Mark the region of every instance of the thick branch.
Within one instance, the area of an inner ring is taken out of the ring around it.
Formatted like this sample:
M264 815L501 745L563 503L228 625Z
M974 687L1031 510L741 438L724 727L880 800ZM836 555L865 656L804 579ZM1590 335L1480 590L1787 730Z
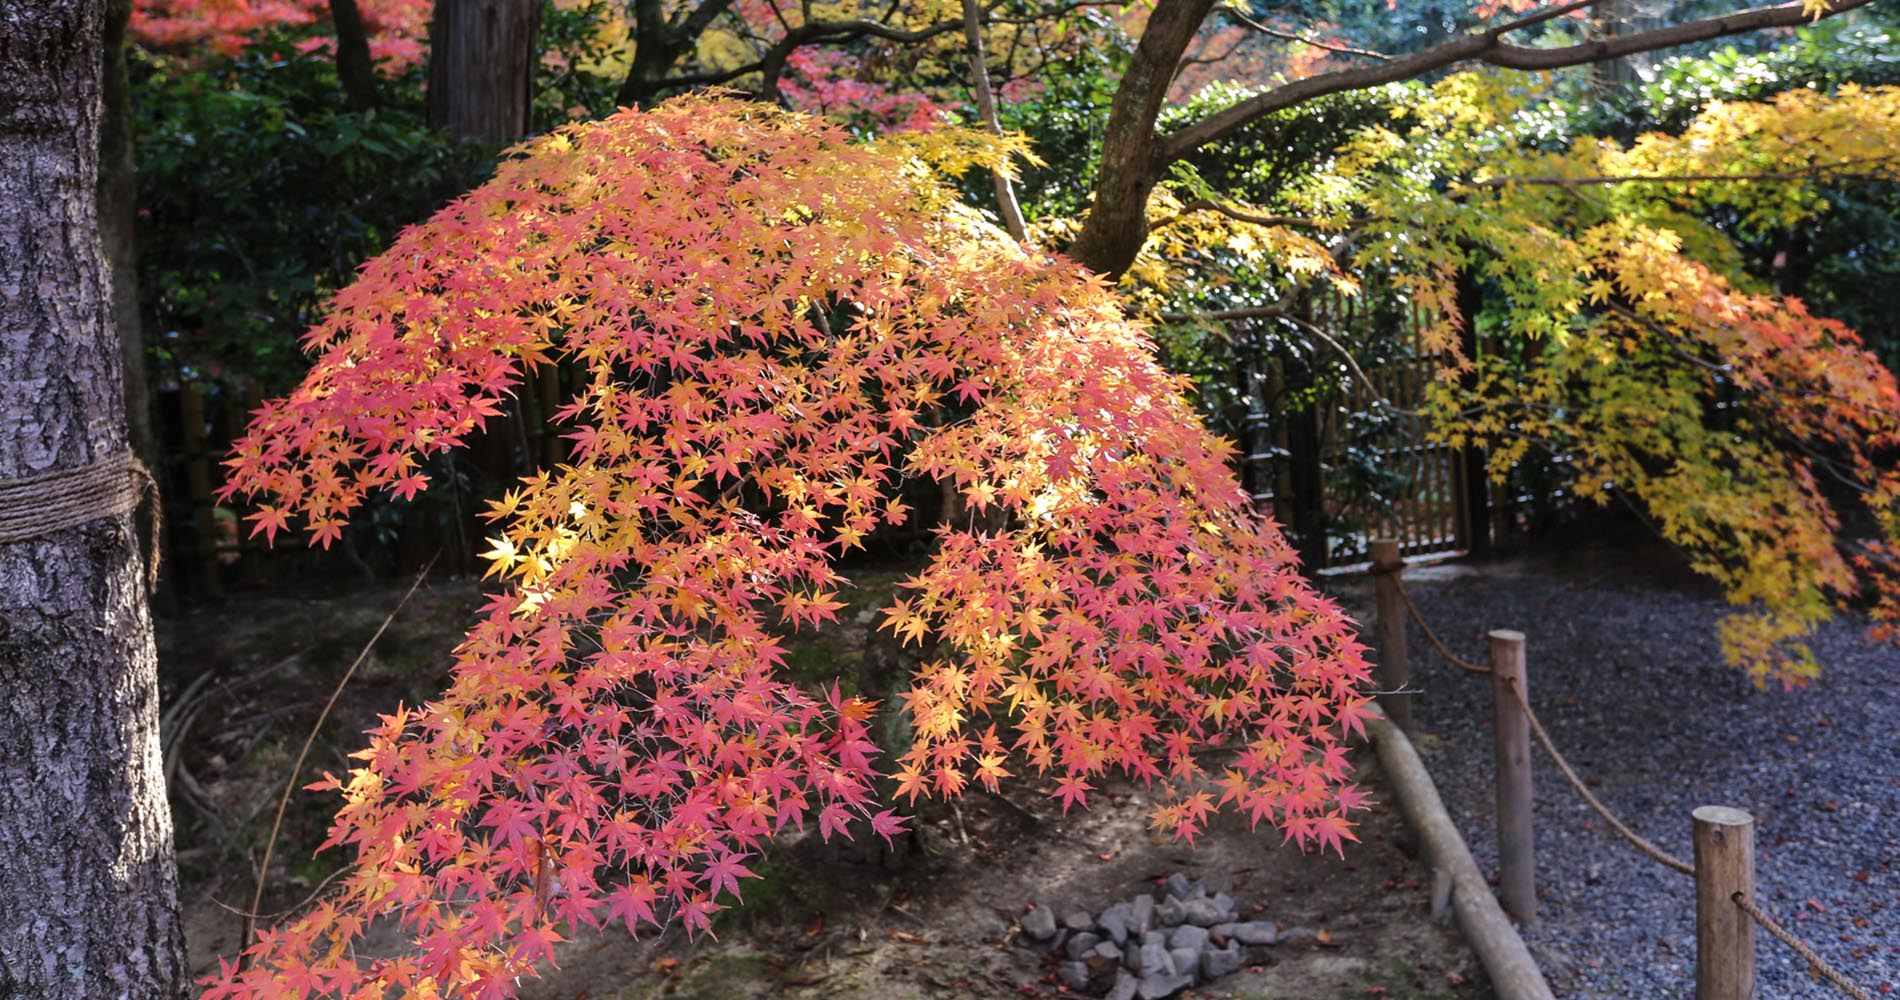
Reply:
M1160 0L1154 9L1114 97L1104 135L1095 198L1087 222L1069 252L1084 265L1104 274L1119 274L1137 254L1145 232L1146 204L1163 166L1154 125L1178 65L1214 5L1214 0Z
M1398 82L1462 63L1477 62L1520 70L1545 70L1575 66L1773 27L1795 27L1811 22L1800 3L1791 3L1560 47L1536 48L1508 44L1504 36L1581 4L1571 4L1376 65L1315 75L1271 90L1162 138L1159 156L1168 163L1199 147L1222 138L1259 117L1328 95ZM1820 17L1828 17L1865 5L1873 0L1834 0Z

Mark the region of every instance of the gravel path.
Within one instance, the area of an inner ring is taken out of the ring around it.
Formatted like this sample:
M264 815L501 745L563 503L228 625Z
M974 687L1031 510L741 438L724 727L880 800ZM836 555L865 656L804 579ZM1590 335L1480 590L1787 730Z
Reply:
M1716 597L1616 580L1577 581L1522 567L1468 571L1449 567L1407 571L1408 588L1446 642L1467 659L1482 659L1487 628L1514 628L1527 633L1531 702L1558 745L1614 813L1669 852L1690 859L1690 813L1699 804L1729 805L1749 810L1758 820L1758 881L1765 907L1846 974L1879 996L1900 990L1900 691L1900 650L1866 640L1863 621L1844 619L1824 628L1811 644L1824 667L1822 679L1797 692L1759 691L1721 661L1713 628L1727 606ZM1691 998L1695 947L1692 881L1648 860L1603 826L1540 751L1534 751L1537 797L1535 822L1542 920L1524 933L1562 997ZM1413 628L1412 645L1423 756L1482 867L1495 872L1489 684L1452 669ZM1831 986L1810 978L1798 956L1763 933L1757 946L1761 997L1796 1000L1840 996Z

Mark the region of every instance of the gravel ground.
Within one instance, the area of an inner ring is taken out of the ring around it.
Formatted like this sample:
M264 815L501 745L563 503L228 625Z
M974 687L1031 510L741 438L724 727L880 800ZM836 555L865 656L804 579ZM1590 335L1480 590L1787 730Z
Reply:
M1811 644L1825 669L1806 689L1759 691L1721 660L1713 628L1727 606L1712 594L1615 579L1579 580L1520 566L1407 570L1407 587L1448 645L1468 659L1481 660L1487 628L1515 628L1527 634L1530 700L1556 742L1613 813L1669 852L1690 859L1690 812L1704 803L1744 808L1758 819L1758 884L1765 907L1843 972L1879 996L1900 990L1900 692L1900 650L1868 641L1864 621L1846 617L1824 628ZM1694 898L1692 881L1645 858L1603 825L1539 751L1534 751L1541 920L1524 933L1561 997L1691 998L1695 954ZM1423 756L1482 868L1495 873L1489 683L1457 671L1434 653L1414 627L1411 638ZM1798 956L1763 932L1757 945L1762 998L1832 998L1834 987L1810 977Z

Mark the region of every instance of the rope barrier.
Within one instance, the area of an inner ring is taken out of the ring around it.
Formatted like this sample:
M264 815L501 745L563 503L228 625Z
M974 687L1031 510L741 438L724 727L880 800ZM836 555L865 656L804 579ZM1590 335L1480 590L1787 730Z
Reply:
M1692 865L1670 854L1635 832L1614 815L1588 789L1562 754L1558 751L1549 735L1532 711L1524 694L1512 679L1507 679L1506 686L1524 713L1534 736L1572 786L1599 816L1643 854L1664 866L1693 877L1694 869Z
M1848 979L1832 967L1805 943L1789 932L1743 893L1738 891L1732 894L1731 899L1752 919L1765 930L1785 944L1808 962L1813 972L1856 1000L1874 1000L1870 993Z
M1505 677L1505 685L1522 711L1533 735L1572 787L1600 818L1641 853L1657 863L1693 878L1695 874L1694 866L1669 853L1635 832L1612 813L1588 788L1559 750L1531 708L1523 691L1511 677ZM1741 891L1730 896L1734 903L1768 933L1789 947L1808 963L1812 972L1855 1000L1873 1000L1872 995L1837 971L1804 942L1788 931ZM1395 564L1374 564L1368 572L1374 576L1389 576L1410 617L1441 656L1464 671L1476 674L1494 674L1489 667L1474 664L1453 654L1433 631L1399 577L1403 562Z
M1397 575L1404 568L1402 564L1375 565L1368 571L1375 576L1390 576L1396 592L1406 606L1409 616L1418 626L1425 637L1441 656L1453 665L1466 672L1476 674L1491 674L1492 670L1487 666L1476 664L1453 653L1440 639L1427 622L1418 606Z

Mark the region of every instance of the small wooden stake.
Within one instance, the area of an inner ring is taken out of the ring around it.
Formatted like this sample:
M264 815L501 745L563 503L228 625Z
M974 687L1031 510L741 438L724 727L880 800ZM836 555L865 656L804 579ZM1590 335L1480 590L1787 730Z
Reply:
M1496 770L1496 797L1500 868L1500 897L1504 910L1520 923L1533 922L1537 916L1532 808L1533 795L1529 725L1509 685L1513 683L1527 698L1525 637L1521 632L1499 629L1489 633L1493 691Z
M1406 637L1407 612L1400 590L1403 563L1397 541L1393 539L1378 539L1371 542L1370 550L1374 571L1378 644L1378 673L1380 689L1389 692L1401 691L1410 684L1411 672ZM1385 694L1378 698L1389 719L1409 734L1414 732L1412 698L1411 694Z
M1731 898L1737 891L1755 898L1754 819L1744 810L1720 806L1702 806L1692 812L1697 904L1696 1000L1752 1000L1755 996L1755 923Z

